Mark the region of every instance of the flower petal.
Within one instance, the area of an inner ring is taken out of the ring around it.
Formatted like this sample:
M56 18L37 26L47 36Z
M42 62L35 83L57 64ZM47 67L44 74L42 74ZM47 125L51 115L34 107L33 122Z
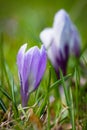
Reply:
M44 30L40 33L40 38L42 42L43 42L46 49L50 46L53 38L53 29L49 28L48 28Z
M38 72L38 67L40 59L40 52L39 48L35 46L34 48L33 46L32 60L31 62L29 75L28 78L29 76L28 82L29 80L29 93L35 89L35 85L37 77L37 72L38 74L37 70Z
M63 26L66 22L68 27L69 26L71 22L71 21L68 14L67 14L65 10L62 9L56 13L54 19L53 27L55 30L59 30L59 28L63 27ZM69 25L68 26L68 24L69 24Z
M32 48L28 50L25 54L24 61L22 74L23 86L23 90L25 93L28 92L28 91L29 87L28 89L29 85L28 81L30 77L30 75L31 65L33 57L34 49L35 48Z
M28 44L24 44L23 47L22 45L18 52L17 58L17 62L19 74L20 76L22 73L22 71L24 59L25 52L27 45Z
M70 38L72 34L71 33L72 22L71 21L68 15L64 10L61 10L55 15L53 27L55 33L54 37L57 48L61 49L61 50L63 54L63 57L65 55L64 52L64 48L65 44L69 44L70 42Z
M43 75L46 68L46 64L47 58L45 47L42 45L40 52L40 58L37 70L37 74L36 76L37 80L36 78L35 90L39 84L41 80Z
M78 57L80 53L81 44L81 40L78 32L75 26L73 24L72 26L72 35L71 39L70 43L71 41L70 46L70 53L74 54L75 55Z

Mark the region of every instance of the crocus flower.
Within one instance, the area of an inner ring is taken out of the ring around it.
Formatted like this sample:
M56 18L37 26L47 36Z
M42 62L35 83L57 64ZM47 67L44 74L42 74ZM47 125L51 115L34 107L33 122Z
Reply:
M18 52L17 59L17 63L19 75L20 80L21 90L22 106L24 107L26 106L28 102L29 94L36 89L39 85L45 71L46 67L46 62L47 58L45 49L43 45L42 46L40 50L37 46L35 46L31 48L25 52L26 48L27 48L27 44L25 44L22 46L21 47Z
M47 53L49 58L52 63L52 65L53 65L58 76L59 79L59 68L61 68L64 75L66 74L67 63L69 58L70 53L71 54L73 54L77 57L79 56L80 52L80 38L78 32L76 28L70 19L69 15L67 14L65 10L64 11L63 9L56 13L56 14L54 18L54 20L53 27L51 28L47 28L43 30L40 34L40 38L42 42L47 50Z

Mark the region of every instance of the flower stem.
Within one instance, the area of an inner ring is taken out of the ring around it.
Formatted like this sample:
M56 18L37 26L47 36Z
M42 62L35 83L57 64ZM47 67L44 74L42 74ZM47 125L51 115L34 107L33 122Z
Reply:
M50 105L49 96L50 88L51 76L51 67L49 67L49 79L47 89L47 115L48 119L47 126L47 130L50 130Z
M67 106L69 107L68 111L69 109L69 112L71 120L72 126L72 130L75 130L76 129L75 126L74 114L74 110L73 99L71 89L71 87L68 92L66 85L65 87L65 84L64 79L61 69L60 70L60 76L62 80L63 87L66 100Z

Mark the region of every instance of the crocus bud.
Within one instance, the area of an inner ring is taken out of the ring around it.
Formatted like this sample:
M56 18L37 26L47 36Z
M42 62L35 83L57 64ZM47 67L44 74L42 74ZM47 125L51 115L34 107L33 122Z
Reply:
M61 68L64 75L66 74L67 63L69 58L70 54L74 54L77 58L79 56L80 52L80 38L78 32L76 28L70 19L69 15L63 10L59 10L61 11L57 12L54 18L54 20L53 27L51 28L47 28L40 33L40 38L42 42L47 50L47 53L49 58L52 63L52 65L53 65L58 76L58 78L60 77L59 74L59 68Z
M24 107L26 106L28 102L29 94L36 89L39 85L45 71L46 67L46 59L47 61L46 51L43 45L40 50L37 46L31 48L25 52L27 45L28 44L24 44L23 47L22 45L18 52L17 59L17 63L19 76L20 80L21 90L22 106Z

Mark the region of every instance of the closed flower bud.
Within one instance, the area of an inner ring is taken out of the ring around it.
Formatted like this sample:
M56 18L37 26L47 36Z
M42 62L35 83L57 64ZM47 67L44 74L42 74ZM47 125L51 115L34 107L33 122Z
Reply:
M59 10L61 11L57 12L54 18L54 20L53 27L51 28L47 28L43 30L40 34L40 38L42 42L47 50L47 54L51 62L55 69L59 79L60 76L59 73L59 68L61 68L64 75L66 74L66 70L68 61L70 54L72 54L76 56L77 57L79 56L80 52L80 38L77 30L75 26L72 22L69 16L65 11L66 10Z
M40 47L42 48L40 49L36 46L31 48L25 52L27 45L28 44L24 44L23 47L22 45L18 52L17 59L17 63L19 76L20 80L21 90L22 106L24 107L26 106L28 102L29 94L36 89L37 89L37 88L39 85L45 71L46 67L46 62L47 58L46 53L44 46Z

